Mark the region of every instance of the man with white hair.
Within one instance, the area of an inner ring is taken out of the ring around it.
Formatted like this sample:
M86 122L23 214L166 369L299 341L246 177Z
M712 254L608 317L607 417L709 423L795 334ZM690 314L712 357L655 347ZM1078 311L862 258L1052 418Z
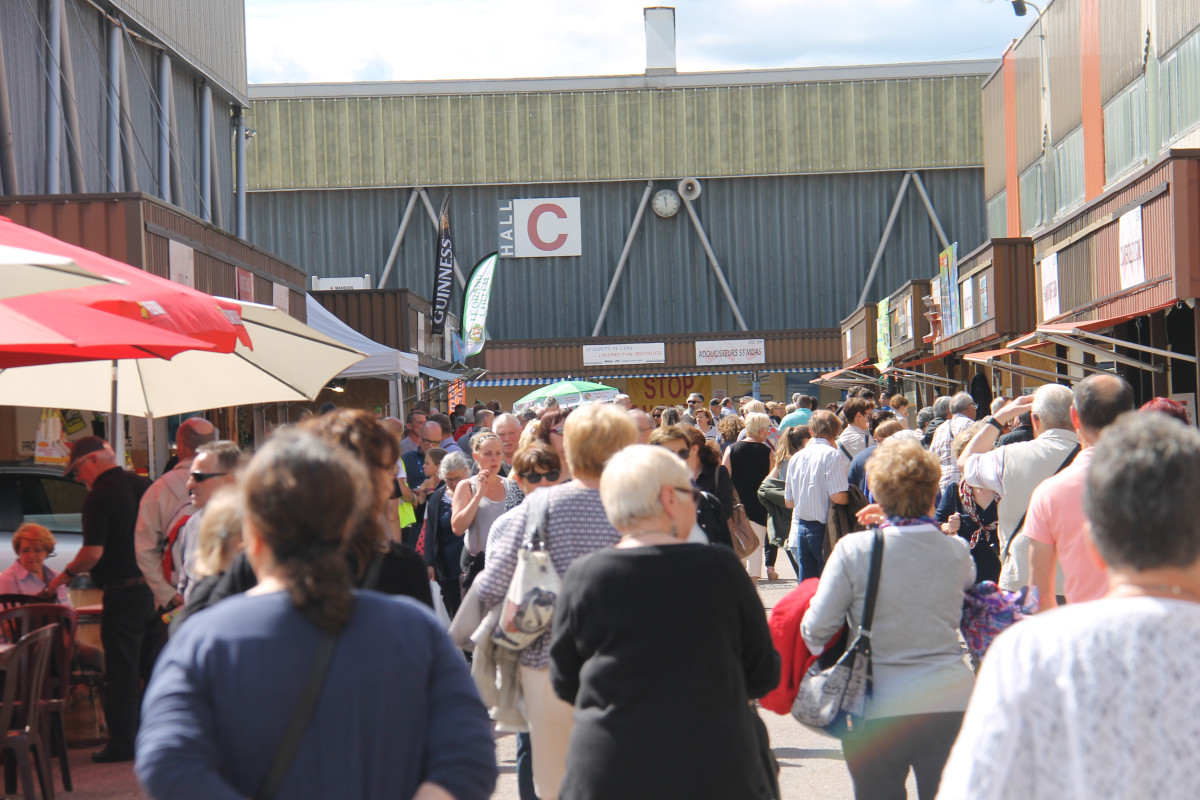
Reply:
M635 408L628 412L635 425L638 429L638 443L647 445L650 434L656 427L655 423L644 410Z
M630 396L626 394L618 394L613 401L614 404L628 411L632 409L632 402Z
M518 448L522 426L521 422L515 415L505 413L496 415L493 421L492 430L499 437L502 448L502 462L499 472L501 477L508 477L512 467L513 458Z
M984 417L984 425L959 456L958 464L968 485L992 490L1003 498L999 508L999 541L1002 557L1001 588L1014 591L1030 583L1029 560L1029 541L1020 533L1033 492L1042 482L1070 464L1080 447L1070 414L1074 395L1070 388L1056 384L1047 384L1038 388L1033 396L1024 396L1003 407L997 415ZM1026 412L1030 412L1036 437L1033 441L992 448L1005 424Z
M958 392L951 398L950 407L951 417L935 431L929 450L938 456L941 464L941 477L939 481L939 496L951 485L957 483L961 477L961 473L952 453L952 444L955 437L975 421L977 405L969 392Z

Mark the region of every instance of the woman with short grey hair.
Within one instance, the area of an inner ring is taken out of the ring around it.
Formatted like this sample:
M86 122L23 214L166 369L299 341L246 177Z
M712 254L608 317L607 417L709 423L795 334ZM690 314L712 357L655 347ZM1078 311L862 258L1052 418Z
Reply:
M1082 498L1096 555L1106 565L1110 588L1105 598L1056 608L1015 625L998 637L989 649L959 737L943 775L940 799L1152 797L1191 798L1200 794L1200 761L1193 756L1200 733L1200 707L1195 690L1195 665L1200 659L1200 520L1193 497L1200 482L1200 431L1164 416L1127 413L1105 431L1094 447Z
M551 681L557 695L574 706L575 725L571 734L561 794L562 798L676 797L746 798L774 796L763 756L766 745L752 701L774 688L779 678L779 658L772 644L759 597L735 556L728 549L685 542L697 514L691 475L684 462L664 447L634 444L613 456L600 478L600 495L609 521L622 536L617 545L580 558L567 570L556 606L550 654ZM702 665L697 662L697 646L703 649Z

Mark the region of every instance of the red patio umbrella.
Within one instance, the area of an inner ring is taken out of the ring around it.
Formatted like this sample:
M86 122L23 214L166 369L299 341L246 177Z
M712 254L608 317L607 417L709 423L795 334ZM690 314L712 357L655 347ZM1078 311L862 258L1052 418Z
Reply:
M45 293L40 296L63 303L83 306L207 342L219 352L232 352L238 342L251 347L249 336L241 322L237 305L125 264L105 256L20 225L5 217L0 217L0 244L46 253L67 255L80 267L121 282Z
M166 359L188 350L216 350L217 345L136 320L132 320L86 306L66 304L55 298L53 292L0 300L0 369L62 362L156 357Z

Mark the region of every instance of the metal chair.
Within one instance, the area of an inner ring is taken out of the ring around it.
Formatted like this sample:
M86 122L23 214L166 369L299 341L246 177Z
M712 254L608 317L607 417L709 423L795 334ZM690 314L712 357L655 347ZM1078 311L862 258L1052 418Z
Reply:
M53 785L48 755L45 749L44 733L41 728L42 713L39 706L54 640L59 634L59 625L52 625L36 630L21 637L14 647L7 665L0 715L0 750L11 751L14 756L24 795L26 800L37 800L33 782L33 764L36 760L41 791L45 800L53 800Z
M35 595L5 593L7 594L0 594L0 610L6 610L13 607L32 604L41 604L45 603L45 598Z
M15 641L33 631L48 626L55 626L60 633L54 637L50 661L39 704L45 719L49 757L57 755L60 761L61 778L64 790L72 792L73 786L70 772L64 715L70 696L70 686L72 679L72 663L76 650L77 615L70 607L52 603L43 603L18 606L0 611L0 630L9 636L9 641Z

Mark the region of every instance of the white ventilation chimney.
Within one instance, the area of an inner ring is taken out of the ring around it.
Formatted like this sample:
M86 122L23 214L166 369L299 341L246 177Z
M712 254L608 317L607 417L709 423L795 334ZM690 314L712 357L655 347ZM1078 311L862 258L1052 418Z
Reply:
M675 7L649 7L644 9L647 60L646 75L676 74L675 23Z

